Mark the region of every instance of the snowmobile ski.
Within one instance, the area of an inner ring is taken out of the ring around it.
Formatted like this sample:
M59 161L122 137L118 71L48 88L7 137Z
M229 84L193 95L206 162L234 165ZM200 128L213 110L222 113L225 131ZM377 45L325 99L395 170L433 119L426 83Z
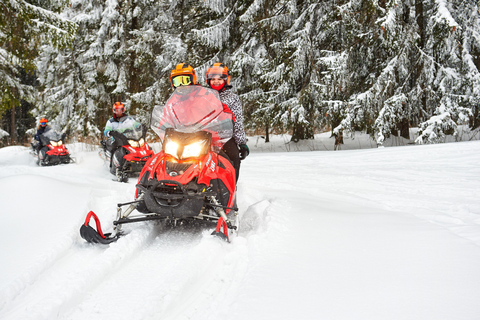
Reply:
M103 234L100 222L96 214L91 210L87 215L85 222L80 229L80 233L81 237L87 241L87 242L92 243L109 244L118 240L119 235L112 236L111 233ZM93 216L96 224L97 231L89 225L90 220Z

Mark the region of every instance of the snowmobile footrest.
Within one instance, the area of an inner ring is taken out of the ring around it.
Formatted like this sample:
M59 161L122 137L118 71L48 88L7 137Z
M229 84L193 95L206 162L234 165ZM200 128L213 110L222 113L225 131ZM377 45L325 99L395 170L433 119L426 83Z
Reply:
M83 239L90 243L94 243L107 244L114 242L118 239L118 235L111 237L111 234L107 233L108 234L103 234L101 227L100 222L98 218L92 210L87 215L85 222L80 229L80 234ZM96 223L97 231L89 225L89 220L93 217Z

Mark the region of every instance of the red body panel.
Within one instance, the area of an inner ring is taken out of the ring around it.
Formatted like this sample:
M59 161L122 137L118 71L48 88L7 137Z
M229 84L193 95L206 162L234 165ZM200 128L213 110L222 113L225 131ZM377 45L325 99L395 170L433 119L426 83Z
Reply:
M52 156L65 156L69 154L69 153L65 146L63 145L55 147L49 144L49 145L46 146L50 149L47 152L46 150L46 154Z
M166 165L167 161L178 162L173 157L167 154L162 150L150 159L145 165L139 176L138 182L139 184L144 174L149 173L148 180L154 179L154 175L158 181L165 180L171 180L176 181L185 186L197 176L197 183L200 184L210 185L210 181L214 179L220 179L224 184L230 193L230 197L228 203L228 207L232 207L235 199L236 183L236 177L235 170L230 161L214 152L210 151L208 154L201 158L197 158L191 166L182 174L175 176L171 176L167 174ZM219 164L219 162L226 168L222 168ZM135 196L137 197L138 188ZM227 210L227 215L230 210Z
M153 154L153 152L149 147L147 143L145 143L142 147L138 148L135 148L129 145L124 145L123 148L124 148L129 152L124 157L127 161L131 162L136 161L134 162L147 161Z

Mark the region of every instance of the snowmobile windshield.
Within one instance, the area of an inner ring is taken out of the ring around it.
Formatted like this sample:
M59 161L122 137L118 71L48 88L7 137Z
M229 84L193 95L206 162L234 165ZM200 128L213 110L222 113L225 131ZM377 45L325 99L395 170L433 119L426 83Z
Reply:
M46 130L40 137L41 140L44 145L50 144L50 141L52 141L56 142L62 140L63 140L63 134L59 132L47 127Z
M219 152L224 143L233 137L233 114L225 112L217 91L195 85L190 86L181 86L176 89L164 106L155 106L152 112L152 122L151 126L160 138L163 144L165 136L165 130L171 128L184 133L193 133L201 131L205 131L212 134L212 145L215 152Z
M143 128L141 123L136 121L133 117L129 116L122 118L117 128L115 128L115 131L122 133L127 139L140 140L143 136Z

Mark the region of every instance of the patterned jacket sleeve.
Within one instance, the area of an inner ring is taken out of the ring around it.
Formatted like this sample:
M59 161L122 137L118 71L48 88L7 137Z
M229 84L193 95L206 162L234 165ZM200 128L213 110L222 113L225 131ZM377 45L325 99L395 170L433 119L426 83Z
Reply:
M243 123L244 120L243 115L242 105L238 95L234 93L230 88L220 93L220 97L222 102L228 106L235 116L234 131L234 138L237 145L246 144L246 136Z

